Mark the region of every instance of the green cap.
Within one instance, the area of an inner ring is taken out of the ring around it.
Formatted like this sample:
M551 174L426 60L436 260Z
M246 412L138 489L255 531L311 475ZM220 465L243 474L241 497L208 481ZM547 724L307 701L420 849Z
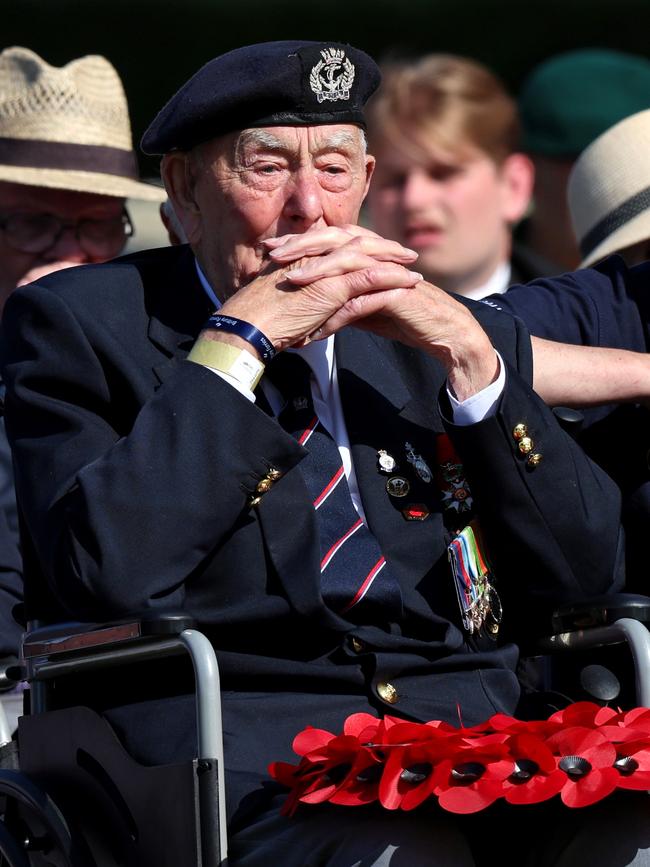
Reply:
M523 131L523 149L529 153L555 157L575 157L603 132L625 117L650 107L650 59L610 50L585 49L560 54L542 63L533 70L523 84L519 99L519 106Z

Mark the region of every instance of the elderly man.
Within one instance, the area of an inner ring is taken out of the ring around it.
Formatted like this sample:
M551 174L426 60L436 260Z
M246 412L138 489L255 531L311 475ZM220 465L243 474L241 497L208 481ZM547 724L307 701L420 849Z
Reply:
M0 311L11 291L51 272L75 265L104 261L119 254L133 230L124 204L127 197L161 201L164 191L138 180L126 99L120 78L111 64L101 56L84 56L62 67L53 67L28 48L13 46L0 52ZM20 630L11 613L22 598L21 565L11 459L3 425L0 429L0 655L17 655Z
M164 182L189 244L50 276L15 292L5 309L7 421L17 467L17 489L31 548L41 571L30 590L31 615L49 621L71 616L90 620L150 607L183 607L195 616L218 651L223 687L232 864L388 864L396 847L409 865L474 864L466 837L474 826L432 816L384 817L373 810L317 809L291 821L277 814L282 797L268 779L268 761L290 758L292 736L307 724L336 729L357 710L471 724L518 706L515 639L560 600L605 591L619 580L619 498L616 488L563 431L531 388L530 339L517 321L483 305L459 302L421 278L412 251L355 225L375 165L363 142L363 104L380 80L375 64L363 51L333 43L277 42L237 49L206 64L162 110L143 138L144 151L161 154ZM170 661L162 674L138 678L131 705L111 707L111 690L101 692L102 708L137 758L148 763L192 754L190 696L154 700L150 686L182 692ZM467 538L479 523L492 566L479 599L463 600L458 594L446 551L458 532Z

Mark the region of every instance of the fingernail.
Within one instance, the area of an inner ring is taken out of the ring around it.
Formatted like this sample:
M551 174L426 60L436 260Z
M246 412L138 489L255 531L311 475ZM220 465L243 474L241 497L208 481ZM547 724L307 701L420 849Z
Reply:
M303 270L299 268L297 268L290 271L285 275L288 279L294 277L299 278L303 276Z
M407 253L414 256L418 256L419 255L416 251L409 248L404 248Z
M420 281L424 280L423 276L421 273L413 271L408 272L419 281Z

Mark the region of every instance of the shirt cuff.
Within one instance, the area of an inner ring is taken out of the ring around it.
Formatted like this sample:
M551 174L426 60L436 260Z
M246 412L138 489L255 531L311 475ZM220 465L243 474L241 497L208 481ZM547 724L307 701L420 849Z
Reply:
M255 403L255 395L246 385L239 380L225 372L217 370L206 365L205 366L212 372L220 377L231 385L245 397L252 402Z
M459 426L467 426L482 421L495 415L498 401L505 387L506 376L504 363L499 353L495 350L499 363L499 372L496 380L485 388L463 401L459 401L451 392L447 384L446 390L452 409L453 423Z

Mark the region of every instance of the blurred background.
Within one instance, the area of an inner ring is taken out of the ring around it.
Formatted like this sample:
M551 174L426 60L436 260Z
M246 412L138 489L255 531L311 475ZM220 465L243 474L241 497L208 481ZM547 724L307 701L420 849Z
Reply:
M617 49L650 57L650 0L74 0L72 0L2 0L1 48L16 44L31 48L55 66L87 53L104 54L117 69L125 85L132 118L134 141L138 141L151 118L170 96L200 65L218 54L244 44L280 38L308 38L349 42L367 51L379 60L392 56L410 56L433 51L453 52L476 58L495 70L515 94L528 71L544 58L571 48L594 47ZM142 202L131 206L139 247L158 244L158 219L148 220L150 209ZM140 156L143 177L157 176L157 161Z

